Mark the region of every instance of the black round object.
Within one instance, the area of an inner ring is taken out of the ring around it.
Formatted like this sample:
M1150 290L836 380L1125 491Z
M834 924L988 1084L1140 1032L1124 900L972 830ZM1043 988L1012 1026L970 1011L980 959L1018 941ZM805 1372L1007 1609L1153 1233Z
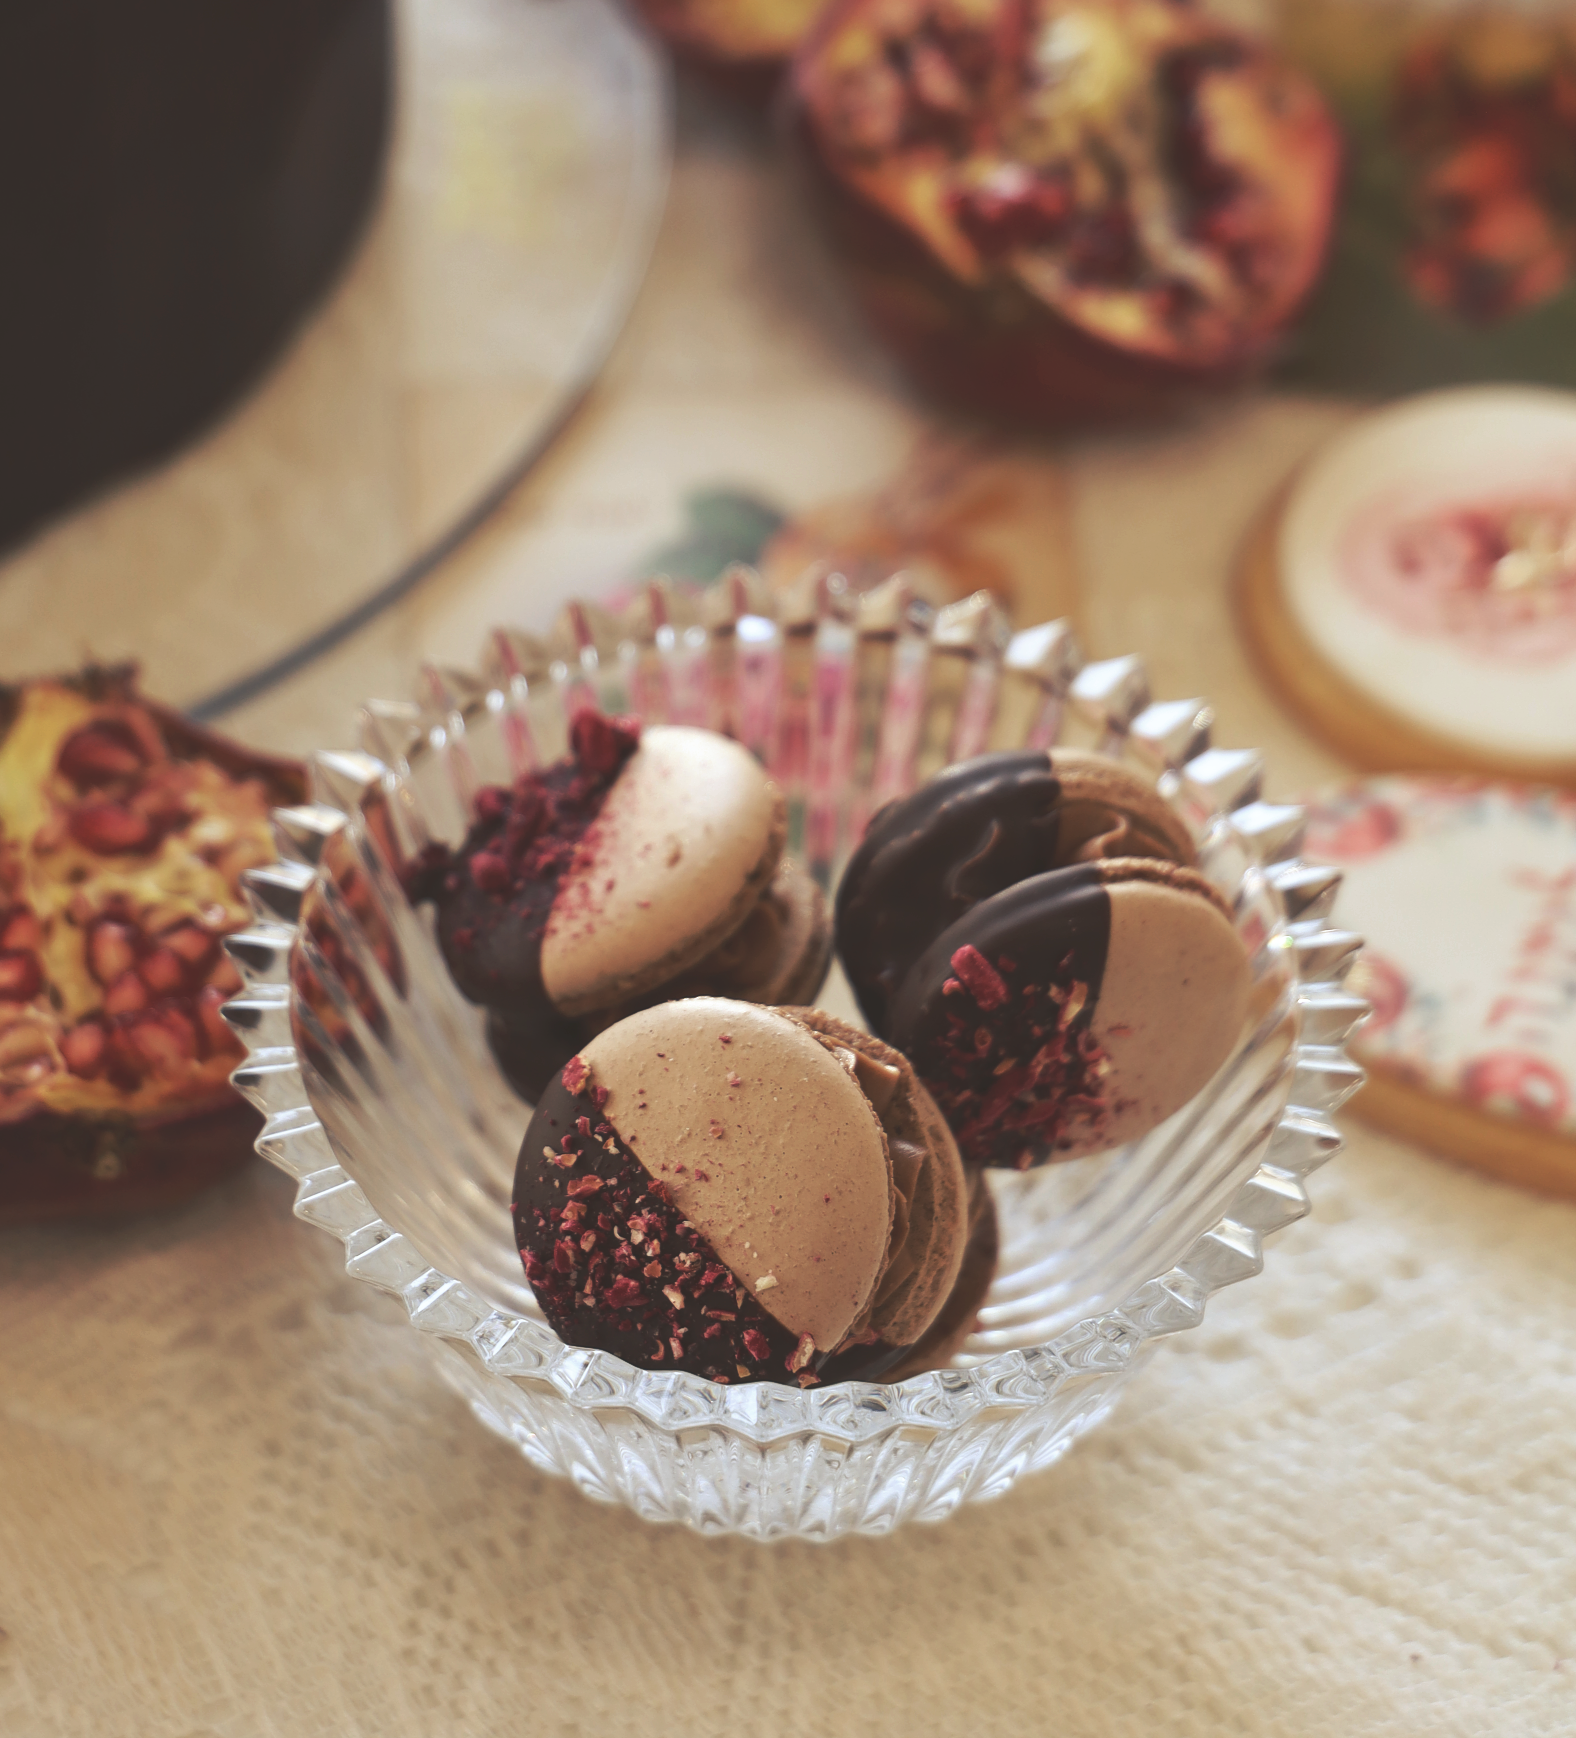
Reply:
M331 281L358 234L378 186L391 109L392 28L386 0L54 0L0 9L0 210L6 258L0 277L0 546L114 478L165 455L209 421L258 375Z

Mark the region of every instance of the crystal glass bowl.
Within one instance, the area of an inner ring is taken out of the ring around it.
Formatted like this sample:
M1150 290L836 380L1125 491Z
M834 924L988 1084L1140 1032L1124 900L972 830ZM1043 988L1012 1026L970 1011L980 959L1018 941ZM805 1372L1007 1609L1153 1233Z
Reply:
M553 640L495 634L480 676L423 671L419 701L367 704L361 749L314 758L314 802L276 815L281 861L249 877L258 922L229 943L247 985L225 1012L250 1051L234 1082L267 1118L258 1151L298 1180L296 1214L342 1239L351 1276L395 1295L477 1416L543 1470L570 1477L587 1495L707 1532L824 1540L940 1518L1053 1462L1101 1419L1159 1338L1197 1325L1211 1293L1259 1271L1262 1237L1306 1212L1303 1178L1341 1145L1329 1115L1362 1078L1341 1044L1366 1007L1341 987L1359 941L1327 923L1339 876L1300 860L1301 810L1261 801L1259 756L1209 746L1210 711L1199 699L1154 703L1136 658L1084 664L1065 623L1011 635L986 595L932 613L897 581L859 600L823 578L802 599L771 610L750 576L736 573L698 600L654 585L615 615L572 605ZM404 900L398 867L432 838L459 839L477 788L564 752L569 715L585 703L728 729L762 754L788 794L792 847L829 883L875 805L948 762L990 747L1079 743L1151 774L1195 831L1201 867L1232 900L1256 977L1250 1015L1233 1056L1199 1097L1142 1141L1097 1157L992 1179L1002 1230L1001 1265L975 1333L953 1366L893 1384L715 1386L686 1373L651 1373L556 1339L524 1284L508 1213L513 1167L529 1111L505 1087L483 1040L480 1014L452 988L424 915Z

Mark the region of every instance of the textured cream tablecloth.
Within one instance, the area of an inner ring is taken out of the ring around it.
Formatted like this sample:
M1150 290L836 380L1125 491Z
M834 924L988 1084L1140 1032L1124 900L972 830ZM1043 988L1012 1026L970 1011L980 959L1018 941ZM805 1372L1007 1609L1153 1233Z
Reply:
M936 1528L821 1549L708 1541L591 1505L486 1434L439 1381L413 1331L339 1270L337 1244L291 1219L286 1180L260 1167L158 1223L0 1236L0 1733L6 1738L425 1738L429 1735L827 1734L1338 1738L1576 1733L1576 1210L1508 1192L1354 1129L1350 1150L1312 1182L1316 1213L1273 1244L1264 1276L1219 1296L1202 1328L1163 1348L1114 1418L1057 1468ZM347 739L350 705L362 692L404 692L419 651L465 656L489 619L541 615L555 596L603 577L671 526L676 488L727 476L800 503L881 478L900 459L919 419L859 344L781 216L782 188L750 146L692 125L657 267L612 375L549 467L430 591L318 672L238 720L254 738L297 749ZM1237 408L1189 435L1086 446L1070 457L1091 649L1146 653L1160 694L1205 691L1218 702L1221 741L1265 746L1282 796L1337 770L1284 719L1245 666L1226 622L1222 584L1233 545L1267 490L1343 410L1268 401ZM167 591L200 577L147 572L137 582ZM4 674L27 666L27 646L6 645Z

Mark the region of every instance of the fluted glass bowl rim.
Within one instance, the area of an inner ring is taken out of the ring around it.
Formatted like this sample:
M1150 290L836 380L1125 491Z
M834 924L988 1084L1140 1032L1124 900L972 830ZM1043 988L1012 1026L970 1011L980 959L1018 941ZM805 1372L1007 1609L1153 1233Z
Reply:
M1255 1172L1239 1185L1226 1210L1173 1267L1145 1282L1115 1307L1075 1322L1040 1347L1001 1351L972 1366L926 1372L893 1384L851 1381L807 1390L772 1384L718 1385L686 1372L641 1371L604 1352L565 1345L545 1325L494 1307L427 1260L412 1240L379 1217L339 1159L316 1115L290 1032L290 986L248 973L248 949L266 942L287 958L294 927L274 917L232 943L232 953L253 980L226 1012L252 1053L234 1075L235 1084L268 1115L257 1150L299 1181L295 1213L341 1238L350 1276L399 1297L416 1329L468 1347L486 1371L511 1381L550 1386L570 1407L595 1412L626 1408L664 1431L721 1425L760 1445L809 1431L854 1445L897 1429L956 1430L985 1414L1028 1410L1051 1398L1071 1374L1122 1372L1152 1340L1197 1326L1210 1295L1261 1270L1263 1236L1302 1216L1310 1207L1300 1176L1337 1151L1341 1138L1321 1112L1287 1103ZM294 855L292 881L302 894L314 879L315 850L346 821L349 809L321 802L283 817L277 831ZM1288 1131L1317 1156L1292 1167L1272 1162L1277 1138ZM320 790L344 774L346 756L324 755L314 762ZM1332 1046L1309 1046L1298 1032L1292 1067L1309 1052L1329 1064ZM1288 924L1269 945L1294 946L1296 924ZM1353 1088L1361 1073L1348 1064Z

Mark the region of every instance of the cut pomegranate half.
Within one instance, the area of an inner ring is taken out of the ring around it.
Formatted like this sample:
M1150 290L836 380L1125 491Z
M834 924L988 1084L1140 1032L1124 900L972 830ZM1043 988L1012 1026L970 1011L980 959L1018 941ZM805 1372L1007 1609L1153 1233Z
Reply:
M867 313L927 386L986 413L1053 425L1150 413L1264 367L1319 276L1331 229L1341 161L1337 129L1317 89L1259 39L1176 0L835 0L799 51L791 79L796 131Z
M304 796L303 769L226 742L137 695L130 668L0 688L0 1224L85 1212L124 1211L173 1202L247 1159L260 1121L227 1084L243 1050L218 1015L218 1006L241 986L220 939L250 919L239 881L246 868L273 860L269 809Z

